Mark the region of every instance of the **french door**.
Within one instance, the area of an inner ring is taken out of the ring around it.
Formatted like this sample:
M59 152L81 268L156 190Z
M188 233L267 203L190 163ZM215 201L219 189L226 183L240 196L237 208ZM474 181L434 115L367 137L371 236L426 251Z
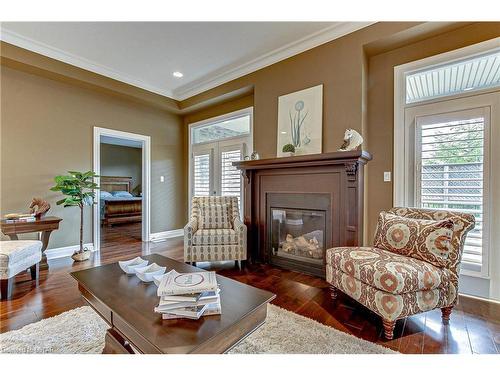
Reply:
M499 177L497 163L499 153L498 138L494 136L499 130L498 113L499 95L495 92L468 97L444 100L432 103L416 105L405 109L405 133L408 152L405 153L405 205L425 208L455 210L474 214L476 221L476 226L468 235L464 245L462 260L462 274L485 278L489 277L491 260L498 262L498 255L489 253L498 236L489 229L493 228L494 214L499 208L491 197L498 188Z
M242 160L247 153L247 144L246 139L233 139L217 141L198 145L193 145L193 151L191 161L191 169L192 173L191 184L191 196L237 196L240 207L240 214L242 211L241 203L242 199L242 178L239 170L232 166L232 162Z

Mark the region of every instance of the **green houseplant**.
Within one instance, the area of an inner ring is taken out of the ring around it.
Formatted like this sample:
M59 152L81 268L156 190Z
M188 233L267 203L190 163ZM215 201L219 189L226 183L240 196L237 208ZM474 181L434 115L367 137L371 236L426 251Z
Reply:
M97 184L93 182L94 177L98 177L94 172L90 171L84 172L68 171L69 175L61 175L54 178L56 185L49 190L54 191L59 191L66 197L56 202L57 205L62 205L65 207L80 207L80 227L79 250L74 253L72 257L75 260L80 261L88 259L90 256L90 251L83 247L83 214L84 206L90 206L94 204L94 199L95 195L94 190L99 188Z
M289 156L293 156L296 150L294 145L292 144L285 144L282 149L282 152L288 154Z

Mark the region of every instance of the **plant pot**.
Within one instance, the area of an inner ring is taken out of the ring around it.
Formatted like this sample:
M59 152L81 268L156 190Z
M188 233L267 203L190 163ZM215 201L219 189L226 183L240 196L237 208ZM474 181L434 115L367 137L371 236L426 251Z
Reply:
M293 152L284 152L284 154L283 152L284 156L289 157L293 156L296 154Z
M89 259L91 254L91 251L89 250L85 250L82 252L75 253L71 256L74 261L84 261Z

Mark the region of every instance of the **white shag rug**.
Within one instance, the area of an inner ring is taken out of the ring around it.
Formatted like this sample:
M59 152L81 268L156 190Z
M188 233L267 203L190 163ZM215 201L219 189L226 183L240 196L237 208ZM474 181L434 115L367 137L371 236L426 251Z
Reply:
M396 352L382 346L358 338L273 305L269 305L266 322L258 329L231 350L230 354L259 354L263 353L284 354L395 354ZM104 338L108 326L90 307L86 306L68 311L56 316L27 325L20 329L0 334L0 353L41 353L92 354L101 353L104 346Z

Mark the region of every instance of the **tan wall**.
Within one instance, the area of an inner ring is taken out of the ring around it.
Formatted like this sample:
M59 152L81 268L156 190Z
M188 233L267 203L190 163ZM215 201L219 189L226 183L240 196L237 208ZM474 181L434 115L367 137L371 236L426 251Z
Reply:
M132 177L132 184L131 188L133 189L142 183L142 149L139 148L101 143L100 148L100 156L101 160L100 171L100 176L109 176Z
M242 87L253 86L254 126L254 147L262 158L275 157L276 153L278 96L323 83L323 152L336 151L342 142L345 129L350 127L362 132L366 140L363 148L372 153L374 158L367 166L367 176L365 237L367 242L371 241L379 210L392 207L392 184L383 183L383 171L392 171L393 83L393 66L495 37L500 33L500 23L399 23L379 23L305 52L190 98L181 103L182 108L198 104ZM223 103L189 115L183 119L187 123L224 113L225 108ZM370 58L369 53L378 55Z
M78 215L74 208L64 208L54 205L60 195L49 191L55 175L64 173L68 170L91 170L92 166L93 127L97 126L138 133L151 136L152 149L151 224L152 232L156 232L180 228L186 223L186 187L184 181L184 162L183 129L180 117L165 111L100 93L95 91L1 66L1 213L24 211L33 196L39 196L48 200L52 206L50 213L64 218L60 230L52 234L50 248L76 244L78 240ZM91 210L87 208L85 219L85 242L91 242ZM165 183L160 183L160 175L165 175Z

